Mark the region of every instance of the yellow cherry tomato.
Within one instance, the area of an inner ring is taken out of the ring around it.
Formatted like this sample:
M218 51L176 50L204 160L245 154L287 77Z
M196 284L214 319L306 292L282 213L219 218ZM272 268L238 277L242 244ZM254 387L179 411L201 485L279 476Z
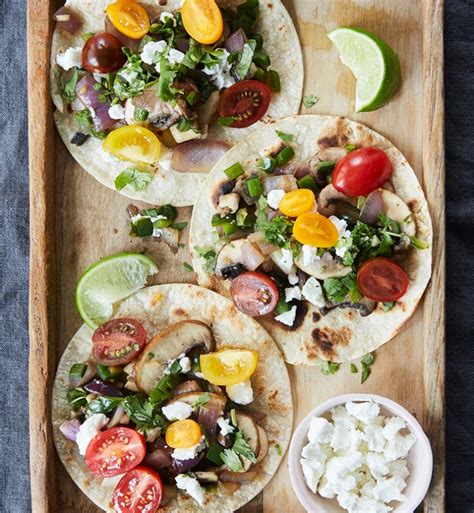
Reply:
M300 243L316 247L327 248L335 246L338 242L339 236L336 226L325 216L312 212L308 212L298 216L293 227L293 234L296 240Z
M144 8L134 0L119 0L118 1L109 5L106 10L108 17L116 29L127 37L134 39L141 39L148 33L150 26L150 20L148 15Z
M287 192L280 202L279 209L283 214L289 217L297 217L302 214L311 210L315 204L315 194L309 189L298 189Z
M190 419L184 419L170 424L166 431L165 438L168 446L174 448L189 448L194 446L199 443L202 435L201 429L198 423Z
M182 22L187 33L198 42L204 44L212 44L219 40L223 33L223 21L222 14L217 4L214 0L185 0L181 10Z
M126 160L138 163L154 164L158 159L161 152L161 143L155 134L151 131L143 127L133 125L131 126L122 127L112 131L106 138L103 144L104 149L116 157L122 160Z
M200 366L205 379L211 383L220 386L237 384L249 379L255 371L258 361L258 354L254 351L238 349L225 349L215 353L205 354L200 356Z

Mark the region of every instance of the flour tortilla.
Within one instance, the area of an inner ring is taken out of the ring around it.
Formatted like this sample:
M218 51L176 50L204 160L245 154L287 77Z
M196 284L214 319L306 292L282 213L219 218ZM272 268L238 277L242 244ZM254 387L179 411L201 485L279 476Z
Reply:
M209 138L223 140L232 145L241 140L253 131L276 119L296 114L300 107L304 77L302 55L297 33L290 17L280 0L272 0L268 2L260 0L260 15L255 29L264 37L264 47L271 59L271 68L279 71L281 83L281 92L273 96L268 112L261 121L245 129L234 129L227 127L216 126L211 129ZM115 190L114 181L118 174L132 164L113 157L102 149L102 141L91 137L80 147L69 143L79 128L73 116L65 111L65 105L61 95L60 75L63 70L56 64L56 56L70 47L83 47L82 33L104 31L105 8L115 0L67 0L65 5L73 10L80 12L84 23L79 33L73 37L57 25L53 34L51 60L51 90L52 98L57 110L54 115L57 128L66 146L78 163L101 183ZM186 206L194 204L197 194L205 179L206 174L175 172L171 166L171 153L164 148L152 181L144 191L135 192L131 186L125 187L120 193L130 198L154 204L170 203L176 206ZM144 0L140 2L154 18L162 11L174 12L182 6L182 0L169 0L165 6L160 6L156 0ZM218 2L221 7L233 7L243 2L226 0Z
M233 494L226 493L220 484L217 494L206 493L205 507L201 509L193 499L181 492L167 505L158 510L164 513L192 513L202 511L229 513L243 506L262 490L276 472L282 459L275 445L279 445L284 453L288 446L292 430L293 410L290 384L287 370L277 346L265 330L254 320L237 311L232 302L204 288L187 284L173 284L148 287L121 302L115 309L114 317L127 317L136 319L142 322L150 339L172 323L188 319L204 321L212 329L218 348L227 347L247 348L258 352L259 360L256 372L251 379L255 399L250 407L267 415L260 423L269 438L269 452L261 464L256 478L252 483L243 485ZM74 336L65 351L59 364L53 390L53 423L55 444L60 458L72 478L85 494L104 511L113 512L110 502L113 490L120 477L102 479L94 476L88 469L74 442L67 440L58 429L61 423L70 418L70 409L66 397L69 369L74 363L86 361L90 355L92 330L84 324Z
M395 336L403 324L413 313L427 285L431 274L432 252L432 226L426 199L416 176L406 159L387 139L365 126L342 117L312 115L289 118L264 128L230 150L209 174L194 209L190 230L190 246L199 284L229 297L230 280L221 280L215 275L208 275L204 269L204 260L196 254L195 247L215 246L215 239L211 231L211 217L215 212L210 201L212 193L217 184L227 179L223 171L238 160L247 169L256 169L256 159L281 142L274 130L295 135L292 145L299 160L307 159L317 153L319 148L352 144L360 146L374 146L385 150L393 165L394 172L391 180L397 195L407 203L413 215L417 229L417 237L430 245L427 250L412 250L403 265L410 278L410 285L407 292L390 312L384 312L380 302L375 311L367 317L361 317L357 310L337 308L322 316L317 308L306 301L300 304L294 326L290 328L268 316L256 318L269 332L280 347L287 362L297 365L316 365L320 359L328 361L345 362L358 358L376 349Z

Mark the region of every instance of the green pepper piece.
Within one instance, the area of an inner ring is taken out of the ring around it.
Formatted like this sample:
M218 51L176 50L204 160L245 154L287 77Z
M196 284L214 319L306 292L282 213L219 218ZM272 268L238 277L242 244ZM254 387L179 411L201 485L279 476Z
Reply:
M276 162L274 158L270 156L267 156L263 157L259 160L257 165L259 169L269 174L273 173L275 169L276 165Z
M222 227L223 233L227 236L234 234L237 231L238 227L237 223L234 218L234 220L226 222L220 226Z
M72 378L77 378L79 379L83 377L87 369L87 365L82 363L78 363L73 365L72 365L69 372L69 377Z
M270 70L266 72L265 83L267 84L271 91L277 93L281 91L281 86L280 77L277 71L273 70Z
M172 224L172 220L168 219L159 219L155 221L154 221L153 225L158 229L165 228L171 225Z
M153 225L152 221L148 218L142 218L131 224L133 233L140 237L145 237L153 235Z
M252 78L254 80L260 81L261 82L266 83L266 74L265 70L261 69L262 68L257 67L255 72Z
M295 154L294 149L290 146L286 146L280 151L276 157L276 165L279 166L285 164L292 159Z
M309 189L313 191L317 191L317 186L315 181L312 175L308 174L299 179L297 182L298 188L303 189Z
M261 34L257 33L253 34L252 34L249 39L253 39L256 43L255 51L259 51L262 49L263 45L263 38Z
M122 375L123 369L121 366L108 366L100 364L97 364L97 372L101 379L106 380L116 379Z
M240 176L245 172L242 166L239 162L236 162L236 163L232 165L224 171L228 178L232 180Z
M285 297L284 295L280 295L279 300L275 308L275 311L276 315L279 315L286 312L291 310L291 305L285 301Z
M224 447L219 444L215 442L212 442L207 452L206 457L208 460L217 465L222 465L223 463L221 456L224 450Z
M264 52L262 51L256 51L253 56L253 61L257 66L266 70L271 63L270 57Z
M232 215L228 215L224 216L223 217L216 213L217 214L214 214L211 221L211 225L212 227L221 226L227 223L231 222L236 218Z
M326 161L322 162L319 162L317 165L318 172L319 171L329 172L333 170L336 164L334 161Z
M257 176L253 176L245 181L245 186L248 193L251 197L256 198L260 196L263 192L263 189L262 184L259 177Z

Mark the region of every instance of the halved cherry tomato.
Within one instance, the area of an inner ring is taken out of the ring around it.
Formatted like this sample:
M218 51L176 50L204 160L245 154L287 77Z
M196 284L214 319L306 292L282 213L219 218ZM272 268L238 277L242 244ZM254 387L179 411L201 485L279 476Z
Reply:
M149 16L143 7L134 0L118 0L107 7L106 12L110 20L116 29L123 34L133 39L141 39L148 33L150 25Z
M200 43L205 44L212 44L219 40L223 33L223 19L222 14L217 4L214 0L185 0L181 10L182 22L187 33L194 39Z
M315 247L326 248L335 246L337 244L339 237L338 230L331 220L324 216L313 212L308 212L298 216L293 226L293 235L298 242Z
M381 257L376 257L366 261L359 269L357 275L357 284L360 291L366 297L375 301L386 302L396 301L402 297L407 291L409 284L409 277L400 265L387 258Z
M122 46L120 42L114 35L104 32L100 32L90 37L84 45L81 55L82 67L86 70L92 73L110 73L116 71L122 67L126 60L126 56L122 51Z
M198 423L191 419L185 419L174 422L168 426L165 436L166 442L169 447L176 448L189 448L198 444L202 436L202 432Z
M102 477L112 477L128 471L140 464L146 454L146 444L143 435L133 429L122 427L113 427L99 433L92 439L87 447L85 458L85 462L93 474Z
M377 148L370 147L368 148L359 148L349 153L338 162L332 175L332 183L336 189L351 197L360 196L365 196L382 185L391 177L393 170L392 163L384 151Z
M234 121L230 126L233 128L244 128L249 126L260 120L266 112L270 103L271 97L271 91L267 85L261 82L254 80L243 80L233 85L222 93L220 97L218 109L220 116L225 117L233 117Z
M315 204L315 194L309 189L298 189L286 193L279 204L280 211L285 215L291 217L297 217L302 214L311 210Z
M108 366L123 365L128 363L136 358L146 344L147 338L145 329L141 323L133 319L125 318L118 318L107 322L96 329L92 337L92 353L97 363Z
M144 467L137 467L125 474L119 481L114 490L112 498L115 513L154 513L158 510L162 496L162 482L159 475L151 469Z
M214 353L200 355L200 362L201 370L206 380L213 384L220 386L238 384L250 378L256 369L258 361L258 354L254 351L239 349L224 349Z
M140 126L132 126L122 127L112 131L106 138L103 144L104 149L118 158L138 163L154 164L158 159L161 152L161 143L155 134L150 130Z
M230 292L234 302L238 309L244 313L251 316L260 316L265 315L273 311L277 304L279 299L279 294L277 286L272 279L265 274L260 272L245 272L236 277L232 282Z

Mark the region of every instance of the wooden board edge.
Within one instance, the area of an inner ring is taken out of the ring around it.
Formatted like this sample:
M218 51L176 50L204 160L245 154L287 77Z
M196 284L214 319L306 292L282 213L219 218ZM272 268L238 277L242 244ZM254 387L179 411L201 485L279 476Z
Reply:
M52 3L39 0L28 0L27 14L28 38L27 48L28 70L29 159L30 197L30 242L29 321L30 346L29 353L29 407L31 498L33 513L49 513L57 510L55 506L54 459L54 447L52 435L50 399L54 369L55 285L54 196L55 192L54 171L54 134L49 84L50 38L52 31Z
M424 348L424 387L424 425L432 445L434 460L432 483L424 505L424 513L445 513L445 507L445 190L444 103L444 65L443 36L444 0L423 0L423 63L424 93L423 116L424 120L423 145L423 182L430 205L434 231L433 272L429 291L424 303L425 318L431 320L423 326Z

